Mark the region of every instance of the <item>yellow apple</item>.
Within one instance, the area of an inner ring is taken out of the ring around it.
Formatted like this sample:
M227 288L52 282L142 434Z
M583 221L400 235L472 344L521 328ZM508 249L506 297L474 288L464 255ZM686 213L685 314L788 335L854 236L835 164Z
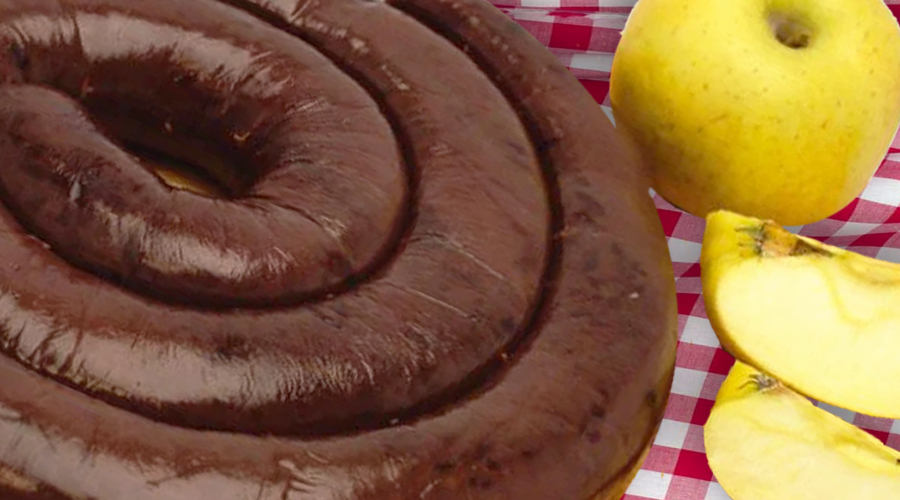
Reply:
M807 399L785 387L767 375L739 362L732 369L721 388L704 429L705 448L710 467L723 488L734 500L895 500L900 498L900 453L886 446L869 434L810 403Z
M801 393L836 406L879 417L900 418L900 265L871 258L790 233L776 223L725 211L709 213L701 253L701 276L706 309L713 328L723 347L738 359L761 369Z
M881 0L639 0L628 20L612 64L610 100L617 127L639 147L652 178L653 188L669 202L701 218L713 209L727 209L792 225L810 223L835 213L860 194L882 159L900 123L900 26Z

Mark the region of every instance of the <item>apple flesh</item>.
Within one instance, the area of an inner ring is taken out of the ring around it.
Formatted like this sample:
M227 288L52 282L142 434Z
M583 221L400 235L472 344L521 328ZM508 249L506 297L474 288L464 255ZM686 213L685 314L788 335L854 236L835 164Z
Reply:
M741 362L737 362L723 384L704 429L704 441L710 468L725 491L735 500L812 500L835 499L895 500L900 498L900 453L886 446L866 432L815 406L806 399L765 374Z
M900 365L897 361L900 350L900 265L881 261L792 234L774 222L743 216L729 211L715 211L708 216L701 254L702 283L708 317L723 347L737 358L765 371L801 393L836 406L879 417L900 418Z
M900 123L900 27L882 0L639 0L627 22L612 65L610 99L617 128L637 144L650 173L654 189L667 201L701 218L713 209L727 209L791 225L811 223L835 213L860 194L880 163Z

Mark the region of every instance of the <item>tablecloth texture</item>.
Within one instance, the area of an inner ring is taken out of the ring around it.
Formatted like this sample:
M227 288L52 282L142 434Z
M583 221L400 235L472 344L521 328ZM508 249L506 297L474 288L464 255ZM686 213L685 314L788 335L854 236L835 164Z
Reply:
M707 318L701 292L699 257L704 226L703 220L680 211L654 195L654 199L666 234L676 277L679 320L679 340L673 389L661 429L645 463L622 500L730 500L710 471L705 454L702 431L719 388L734 360L721 349ZM615 48L634 0L490 0L550 49L579 79L611 117L608 95L610 69ZM876 174L860 197L831 218L809 225L789 228L795 232L872 257L900 263L900 140L898 135ZM900 449L900 421L873 418L823 404L819 406L866 430L893 448ZM895 16L900 17L900 0L885 0Z

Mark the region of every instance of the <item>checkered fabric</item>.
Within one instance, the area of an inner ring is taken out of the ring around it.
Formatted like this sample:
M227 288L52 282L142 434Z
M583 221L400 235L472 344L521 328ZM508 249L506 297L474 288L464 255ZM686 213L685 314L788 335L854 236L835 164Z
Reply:
M722 350L707 318L701 291L699 258L704 227L703 220L680 211L654 194L654 200L667 237L676 277L679 320L679 339L674 386L661 429L645 463L622 500L730 500L709 469L705 455L702 432L720 385L734 362L733 358ZM612 57L629 12L636 0L491 0L551 50L573 72L609 115L608 84ZM900 140L898 136L876 174L860 197L829 219L805 226L788 228L795 232L872 257L900 263ZM819 403L823 408L866 430L893 448L900 449L900 422L869 417ZM900 19L900 0L885 0L894 13Z

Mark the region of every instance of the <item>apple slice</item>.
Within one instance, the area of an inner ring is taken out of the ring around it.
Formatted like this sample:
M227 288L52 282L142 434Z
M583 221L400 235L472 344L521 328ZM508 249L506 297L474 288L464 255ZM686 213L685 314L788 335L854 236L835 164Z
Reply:
M812 404L809 400L789 389L774 379L739 361L732 369L721 388L704 430L705 447L710 467L723 488L734 500L812 500L835 499L895 500L900 498L900 453L886 446L869 434Z
M900 265L877 260L792 234L774 222L748 217L728 211L716 211L708 215L701 256L703 290L708 316L723 347L738 359L761 369L801 393L836 406L879 417L900 418L900 269Z

